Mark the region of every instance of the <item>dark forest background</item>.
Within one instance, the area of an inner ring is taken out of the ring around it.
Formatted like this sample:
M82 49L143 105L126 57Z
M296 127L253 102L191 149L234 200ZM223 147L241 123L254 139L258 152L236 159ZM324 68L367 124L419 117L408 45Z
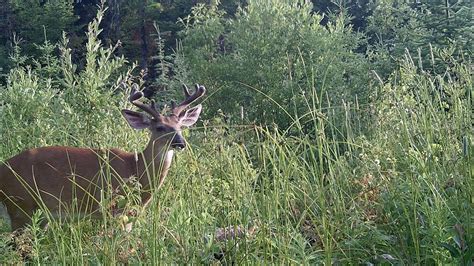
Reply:
M382 1L370 0L312 0L313 8L312 12L322 15L320 25L326 25L340 14L347 16L347 21L354 31L363 34L356 51L367 56L377 53L381 56L394 57L403 54L405 48L414 48L429 43L437 47L447 47L451 45L462 48L465 53L472 52L472 13L469 1L437 0L432 1L420 0L403 1L399 0ZM159 31L161 40L167 53L172 53L181 37L185 24L180 22L189 17L195 5L217 6L220 11L224 12L224 18L231 19L247 4L245 0L129 0L107 0L108 10L100 26L103 30L100 37L107 44L113 45L120 41L121 45L116 51L116 55L123 55L131 62L137 62L140 69L148 69L146 80L153 84L159 75L158 63L159 47L157 40ZM0 0L0 73L4 75L17 63L11 57L15 46L21 48L23 55L28 57L25 63L29 63L41 54L41 45L46 41L53 44L62 41L63 31L69 39L69 45L73 50L73 61L83 67L84 47L88 22L94 19L100 0ZM216 45L225 41L225 33L215 40Z

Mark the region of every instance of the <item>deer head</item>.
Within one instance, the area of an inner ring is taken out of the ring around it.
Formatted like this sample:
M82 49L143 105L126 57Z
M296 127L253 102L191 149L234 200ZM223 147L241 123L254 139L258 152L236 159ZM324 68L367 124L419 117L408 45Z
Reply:
M181 133L182 127L190 127L197 121L203 107L200 105L187 109L191 104L205 93L205 87L201 85L196 84L194 93L190 94L186 85L183 85L185 99L178 105L172 102L172 109L170 115L164 115L156 110L154 100L149 104L145 104L138 100L143 97L143 93L137 90L134 85L128 101L146 113L141 113L125 109L121 112L130 126L135 129L149 129L151 133L151 141L155 146L176 148L181 149L185 148L186 143Z

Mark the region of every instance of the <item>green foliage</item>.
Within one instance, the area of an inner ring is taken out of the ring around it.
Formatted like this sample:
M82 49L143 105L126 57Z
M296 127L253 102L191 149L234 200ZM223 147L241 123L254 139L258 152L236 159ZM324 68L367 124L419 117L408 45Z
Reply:
M373 142L366 146L362 160L377 161L377 170L380 180L376 181L382 189L381 202L387 228L396 239L395 246L403 247L398 252L399 256L407 258L407 264L421 264L448 261L445 250L440 247L441 243L449 239L451 230L454 225L467 227L467 231L472 232L472 218L474 214L472 210L473 185L472 178L472 156L466 149L473 141L471 120L472 104L471 91L473 81L469 68L470 62L462 63L454 62L452 57L439 64L445 68L443 73L432 73L423 71L412 58L410 54L406 54L405 59L399 70L395 72L390 81L381 88L377 116L376 129ZM451 66L445 67L449 61Z
M442 243L441 246L445 248L449 252L453 259L460 261L460 265L468 265L471 263L474 256L474 239L470 236L466 235L464 228L460 225L456 224L453 229L453 240L454 244L448 243Z
M0 264L22 263L25 258L37 264L305 264L421 264L470 264L473 247L474 188L472 146L472 63L469 55L461 58L455 47L424 49L427 44L409 37L419 20L411 8L379 10L373 20L380 25L381 42L393 40L395 50L403 43L419 51L415 56L405 52L393 61L385 61L392 52L374 54L376 72L387 71L377 86L371 85L366 76L368 69L366 60L354 52L361 42L360 36L352 32L341 15L325 27L319 25L319 16L310 14L311 7L300 2L267 0L251 2L232 19L215 7L197 6L189 18L183 20L184 40L178 54L169 58L164 50L158 55L162 75L158 78L173 89L180 82L198 81L208 86L209 96L203 105L209 119L203 121L203 126L187 131L188 149L177 154L165 184L155 193L151 206L144 212L130 218L125 214L115 217L106 211L98 221L83 217L51 221L48 231L38 227L48 213L35 213L33 225L20 235L0 234ZM79 146L135 148L140 137L124 124L118 110L127 101L119 84L131 82L125 59L113 55L117 47L104 48L98 39L103 8L89 29L84 69L74 65L65 37L59 46L46 42L37 48L41 53L30 67L18 46L13 47L13 68L8 74L6 87L0 89L0 158L6 158L28 147L61 144ZM104 200L102 208L107 209L112 200L132 211L138 208L140 186L131 185L121 197ZM246 229L247 236L222 241L217 238L218 230L228 227ZM236 125L240 105L244 106L244 122L259 121L269 126ZM130 234L122 229L129 219L135 223ZM393 12L408 15L407 20L389 16ZM356 94L361 105L349 102ZM58 57L53 54L57 46L62 54ZM375 94L365 88L376 87ZM157 40L162 51L163 40Z
M462 1L452 4L453 1L425 1L419 4L410 4L406 2L392 1L381 1L374 6L373 13L368 19L367 36L371 39L369 49L369 57L373 62L375 67L382 76L386 77L393 71L397 60L401 60L407 50L413 53L420 49L418 56L424 63L429 62L433 59L428 52L431 46L437 49L449 49L457 58L468 57L472 54L472 43L474 28L474 23L472 19L472 7L468 2ZM442 70L441 59L436 64Z
M411 8L408 3L396 1L385 1L377 4L374 9L373 14L369 17L367 31L371 39L372 46L369 47L369 51L376 54L369 55L375 65L375 69L382 74L386 75L392 72L396 64L395 60L406 52L406 48L410 51L415 51L420 45L424 44L424 39L427 33L418 17L417 11Z
M54 140L55 132L50 129L56 124L56 117L55 113L59 113L62 109L55 100L56 91L51 87L51 83L41 79L34 74L30 68L13 69L9 75L9 81L6 89L0 90L1 94L0 98L2 104L1 109L0 128L2 143L2 158L16 153L27 147L38 146L45 145L47 140Z
M15 15L14 22L16 34L25 41L22 44L29 55L33 54L37 56L40 52L34 49L34 44L39 44L47 40L56 43L61 39L63 31L72 31L72 27L77 18L74 14L73 5L74 0L49 0L45 1L35 0L10 0L13 12Z
M361 36L351 31L343 15L325 28L319 24L321 17L311 13L311 5L292 1L249 1L247 7L238 12L235 19L224 19L224 13L213 7L198 6L193 9L192 15L185 22L183 45L177 56L184 56L190 77L217 89L208 100L213 115L220 109L230 116L237 117L242 106L248 120L263 123L275 122L284 128L294 122L295 117L302 116L310 110L308 105L319 105L323 102L322 98L329 97L331 104L342 105L342 100L351 101L357 96L362 100L367 97L367 65L365 59L354 51L361 43ZM305 95L310 95L314 92L319 96L314 103L308 103Z
M103 15L103 9L89 27L85 70L78 72L71 59L71 51L67 46L67 38L59 47L62 56L56 57L54 53L56 46L46 42L37 49L43 53L35 61L35 67L24 66L26 59L20 55L20 47L15 48L17 52L13 55L12 60L16 65L7 76L7 86L0 91L0 138L3 145L0 154L0 158L7 158L27 148L40 146L65 144L83 146L97 146L99 142L103 145L110 144L105 135L109 134L117 136L113 143L118 143L127 139L127 135L120 138L114 131L124 127L126 123L114 123L117 117L121 117L118 107L118 100L124 100L120 84L127 77L120 74L124 69L125 59L113 56L115 47L103 48L98 38L100 31L98 27Z
M422 20L428 33L426 41L438 48L447 48L454 45L465 57L473 53L474 26L474 22L472 18L473 8L472 4L467 1L439 0L435 0L425 3L420 8L423 12Z
M371 122L363 124L369 131L353 127L346 129L346 150L340 149L337 123L332 122L331 113L311 116L311 121L320 132L315 137L302 133L288 137L284 131L251 126L234 127L226 124L218 117L204 123L204 127L190 132L189 149L178 154L165 185L155 192L155 198L147 212L134 218L134 228L130 234L121 229L127 217L106 215L100 220L79 219L65 223L53 220L49 230L41 231L35 224L28 232L15 240L21 242L27 255L37 263L63 263L80 264L109 262L116 263L242 263L369 264L442 264L470 262L473 204L472 156L469 149L473 140L470 116L472 78L469 71L470 62L457 62L440 74L421 71L408 53L404 62L388 82L382 84L373 106ZM217 240L218 230L229 226L247 229L247 236L226 241ZM0 249L5 252L0 260L19 260L18 253L4 244L8 240L1 240ZM91 137L110 143L126 133L119 129L112 135ZM345 107L346 120L358 117L356 110ZM55 109L42 106L31 100L33 110ZM125 197L136 198L137 189L132 187ZM25 86L35 80L17 75ZM51 102L49 94L41 94L45 102ZM314 109L313 113L322 113L325 109ZM21 132L22 128L15 125L14 131Z

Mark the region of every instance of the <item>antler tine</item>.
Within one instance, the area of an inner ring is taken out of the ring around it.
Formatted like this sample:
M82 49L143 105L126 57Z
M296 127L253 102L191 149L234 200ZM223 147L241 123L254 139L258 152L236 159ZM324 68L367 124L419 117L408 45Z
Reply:
M139 87L134 85L136 85L135 83L132 87L129 99L130 102L137 107L142 110L149 114L153 117L158 120L161 120L162 115L156 110L155 106L155 102L152 100L150 105L145 104L142 102L138 100L143 97L143 93L142 91L138 91L136 87Z
M206 90L204 86L197 84L196 84L194 93L190 94L188 89L186 85L183 84L183 88L186 99L177 106L176 105L172 103L172 107L173 113L174 114L178 116L184 110L193 102L199 98L204 95Z
M184 84L182 86L184 91L184 95L185 93L186 98L190 97L190 95L188 87Z
M132 103L137 100L141 98L142 96L143 98L143 93L141 91L137 91L136 89L132 87L132 89L129 97L129 101Z

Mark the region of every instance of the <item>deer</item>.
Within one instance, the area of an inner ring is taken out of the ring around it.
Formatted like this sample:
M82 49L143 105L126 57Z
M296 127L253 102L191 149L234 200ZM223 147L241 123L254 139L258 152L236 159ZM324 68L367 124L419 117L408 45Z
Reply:
M195 91L191 94L187 86L183 85L185 99L180 103L171 102L170 114L162 114L156 108L154 100L147 104L140 100L143 96L143 92L138 90L136 85L132 86L129 98L130 103L143 112L124 109L120 112L131 127L137 130L148 129L150 138L147 145L141 153L132 153L113 148L102 150L98 149L63 146L51 146L29 149L22 152L0 164L0 201L6 208L9 217L12 230L21 229L31 222L31 217L35 211L41 208L46 208L50 213L58 215L74 202L80 207L79 212L98 216L100 208L101 193L110 186L114 189L120 189L120 185L135 176L140 185L140 204L145 209L152 199L152 188L159 188L163 183L171 165L175 149L182 149L186 148L186 142L182 135L182 128L191 126L197 122L202 109L201 104L190 108L191 104L204 95L206 90L204 86L196 84ZM109 171L111 177L109 182L104 182L103 174L105 170Z

